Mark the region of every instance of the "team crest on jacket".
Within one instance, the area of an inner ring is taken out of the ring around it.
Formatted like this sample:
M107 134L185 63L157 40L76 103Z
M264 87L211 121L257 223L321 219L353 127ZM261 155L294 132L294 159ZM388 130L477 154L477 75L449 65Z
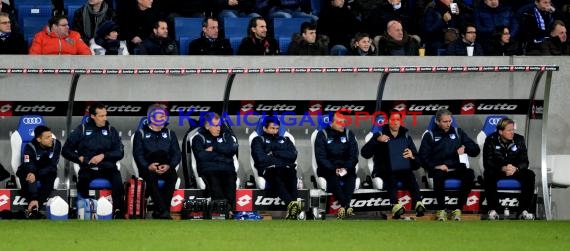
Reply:
M217 142L220 143L224 142L223 141L223 138L219 137L221 138L217 138Z
M265 139L265 143L269 144L272 142L268 139Z
M50 152L49 156L50 160L52 158L54 154L53 152L54 151Z
M452 140L456 139L456 135L454 134L450 134L450 137Z
M334 141L332 139L327 139L327 144L330 144Z
M92 130L86 130L85 133L86 136L88 136L92 134Z
M162 135L162 137L166 139L168 136L169 135L165 132L163 132Z
M279 142L278 143L282 144L286 141L282 139L281 139L277 141Z
M145 138L149 139L151 136L151 135L147 133L146 135L145 133Z
M511 148L512 151L515 152L518 150L517 146L515 145L514 144Z
M340 140L342 143L346 143L347 142L347 138L345 137L341 137Z
M108 134L108 131L106 130L102 130L102 134L105 136L109 135Z

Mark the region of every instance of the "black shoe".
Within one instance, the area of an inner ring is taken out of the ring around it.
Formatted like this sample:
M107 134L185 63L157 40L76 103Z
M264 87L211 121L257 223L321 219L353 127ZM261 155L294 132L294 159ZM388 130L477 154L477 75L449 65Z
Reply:
M114 211L113 215L113 219L125 219L125 214L120 210L118 209Z

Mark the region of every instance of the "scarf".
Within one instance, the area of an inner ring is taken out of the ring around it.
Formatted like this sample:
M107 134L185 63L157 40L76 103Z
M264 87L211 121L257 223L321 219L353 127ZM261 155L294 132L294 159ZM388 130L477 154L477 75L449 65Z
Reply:
M545 31L545 22L540 12L537 7L534 7L534 12L537 23L539 28L543 31Z
M108 8L107 4L103 1L99 12L94 12L93 8L88 4L85 4L82 11L83 19L83 24L84 32L88 37L89 38L93 38L95 35L95 31L97 30L98 26L103 20L106 15ZM93 27L92 21L94 21L94 25ZM90 18L93 17L93 20Z

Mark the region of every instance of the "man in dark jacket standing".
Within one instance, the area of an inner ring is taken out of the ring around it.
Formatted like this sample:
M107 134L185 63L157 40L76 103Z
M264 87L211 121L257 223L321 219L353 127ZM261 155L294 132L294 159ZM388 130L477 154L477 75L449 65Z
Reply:
M521 193L519 197L518 214L518 218L528 220L533 220L534 216L530 211L535 185L535 173L529 169L529 162L524 138L522 135L515 133L514 124L514 120L507 118L503 118L496 126L496 132L487 137L484 144L483 157L485 189L489 211L488 213L489 219L494 220L499 218L496 210L498 209L499 201L497 193L497 182L499 179L510 178L518 180L521 184Z
M147 193L150 195L155 206L155 211L152 218L170 219L170 204L177 179L176 167L179 163L181 159L181 152L175 132L168 129L166 121L166 106L158 103L150 106L148 110L148 123L136 132L133 139L133 157L136 163L141 177L146 181L147 187ZM163 179L165 183L163 188L159 190L158 183L159 179Z
M460 155L466 154L471 157L476 157L480 152L480 148L462 129L451 126L452 121L451 112L446 109L441 109L436 112L436 120L437 128L424 134L419 151L419 155L424 167L428 171L434 182L434 191L436 195L438 210L436 214L437 220L444 221L447 219L444 185L446 179L453 178L461 180L460 193L456 207L452 212L452 218L455 220L461 220L461 209L466 202L467 197L470 192L473 185L474 177L474 173L472 169L468 169L465 164L460 162Z
M230 210L233 210L235 203L236 183L237 175L234 164L234 156L238 150L238 145L236 140L229 129L222 129L221 117L217 114L206 114L204 118L203 126L194 137L192 141L192 150L196 160L198 173L203 178L206 184L206 188L213 200L226 200L230 206Z
M248 27L248 36L242 39L237 54L240 55L280 55L279 48L277 41L273 38L267 37L267 25L265 20L261 17L255 17L250 20Z
M408 129L402 126L402 118L400 113L393 112L390 116L390 121L381 127L379 132L373 134L371 138L363 147L361 151L361 156L367 159L374 157L374 168L372 173L372 177L379 177L386 183L385 187L390 196L390 203L393 205L392 210L393 218L397 219L406 212L404 208L398 201L397 194L398 187L397 183L402 182L403 187L410 190L416 215L420 217L424 215L425 207L421 201L421 197L420 190L412 170L416 170L421 166L416 158L417 151L412 139L408 134Z
M296 200L298 196L297 187L297 175L296 168L297 151L292 141L287 137L279 135L280 120L273 116L267 116L263 121L263 134L258 136L252 140L251 146L252 156L258 173L264 177L269 185L265 187L272 193L278 195L280 199L284 201L287 206L287 212L286 219L296 219L302 209L300 203Z
M46 202L53 189L55 180L57 176L57 167L61 151L61 144L59 140L53 138L51 130L47 126L39 125L34 130L34 140L25 145L22 165L18 167L17 173L21 186L21 193L29 202L28 207L28 211L39 210L41 205ZM41 183L41 187L38 187L38 182Z
M342 113L338 112L334 116L332 123L324 129L318 132L315 141L315 156L318 167L317 170L317 175L326 179L327 183L327 191L331 191L340 204L337 216L342 219L353 214L353 210L350 206L350 202L354 193L356 178L356 166L358 162L358 146L354 134L346 128L348 122Z
M189 44L189 55L232 55L233 51L230 43L228 39L220 38L219 35L219 23L217 19L213 17L206 17L202 23L202 32L201 37L194 40Z
M116 163L122 159L124 155L124 151L120 136L115 128L111 126L107 120L107 115L106 106L100 102L89 107L89 111L90 117L87 123L80 125L71 132L62 149L62 156L67 159L80 165L77 185L78 193L84 198L89 198L89 185L92 180L96 178L103 178L109 180L112 186L112 196L114 213L113 218L123 218L122 210L124 209L123 186L122 178Z

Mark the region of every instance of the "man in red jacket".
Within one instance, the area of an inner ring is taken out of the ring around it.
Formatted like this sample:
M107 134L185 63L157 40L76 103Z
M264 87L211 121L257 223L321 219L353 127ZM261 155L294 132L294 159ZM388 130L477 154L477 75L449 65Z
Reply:
M35 35L30 48L29 53L39 55L91 55L91 52L88 46L82 41L79 33L69 29L69 24L67 18L64 16L57 16L51 18L48 22L48 26L43 30L39 32Z

